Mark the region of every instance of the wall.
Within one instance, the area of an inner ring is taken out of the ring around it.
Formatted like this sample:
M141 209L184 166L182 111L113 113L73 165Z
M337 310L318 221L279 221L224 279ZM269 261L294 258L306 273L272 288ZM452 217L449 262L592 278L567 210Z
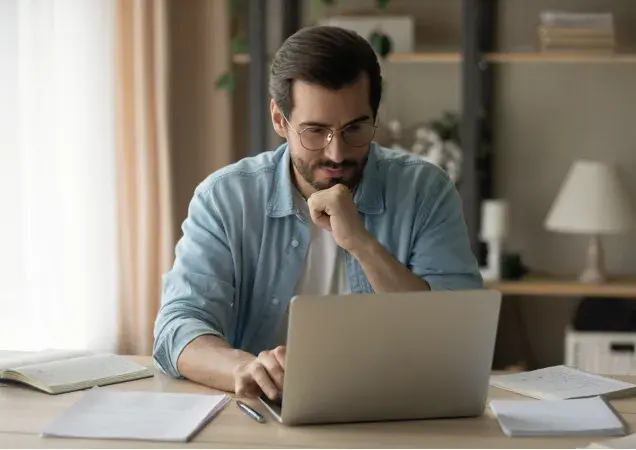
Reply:
M578 158L592 158L619 164L627 188L636 202L636 128L632 124L636 111L636 64L530 64L511 63L498 65L496 71L494 132L496 159L496 193L511 202L511 247L522 252L525 262L535 270L574 275L581 269L586 241L584 237L551 233L543 230L542 223L571 163ZM510 298L505 299L497 352L499 363L513 362L520 358L541 365L560 363L563 356L563 331L578 300L559 298ZM445 109L459 109L461 98L459 65L454 63L434 64L387 64L384 69L388 84L382 119L396 118L403 122L409 136L415 124L433 118ZM636 2L624 0L499 0L498 48L505 51L532 49L539 10L552 9L588 11L611 11L615 13L618 38L625 48L633 49L636 42ZM416 34L419 47L457 50L460 40L460 2L456 0L391 0L390 12L409 12L417 18ZM636 274L636 235L632 234L605 239L608 270L617 274ZM329 11L315 2L306 3L306 24L313 23ZM373 0L339 0L339 10L367 9L374 6Z

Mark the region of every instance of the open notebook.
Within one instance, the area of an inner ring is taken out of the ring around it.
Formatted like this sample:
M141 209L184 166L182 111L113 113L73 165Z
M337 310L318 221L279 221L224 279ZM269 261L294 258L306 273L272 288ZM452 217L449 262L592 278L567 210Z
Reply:
M134 380L154 376L151 370L123 357L111 354L88 354L81 352L47 351L25 355L14 358L0 360L0 380L12 381L24 384L50 394L57 394L85 389L96 386L100 386Z
M526 396L544 400L560 400L593 397L601 395L608 399L622 398L636 394L636 385L618 380L589 373L566 366L560 365L522 373L491 376L490 385Z
M95 388L85 393L80 400L56 417L42 432L42 437L60 437L106 439L129 439L159 441L186 442L190 440L231 401L228 395L188 394L157 392L123 391Z

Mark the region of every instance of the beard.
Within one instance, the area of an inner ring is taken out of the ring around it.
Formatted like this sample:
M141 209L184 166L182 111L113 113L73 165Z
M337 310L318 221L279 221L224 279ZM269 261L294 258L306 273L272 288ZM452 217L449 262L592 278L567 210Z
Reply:
M336 163L327 159L307 162L292 154L291 155L292 164L305 181L309 183L315 190L323 190L328 189L338 184L342 184L346 186L351 190L355 189L362 177L364 168L367 160L367 156L360 161L352 160L345 160L339 163ZM323 167L333 169L341 169L350 171L352 175L345 177L334 177L323 180L316 180L316 171Z

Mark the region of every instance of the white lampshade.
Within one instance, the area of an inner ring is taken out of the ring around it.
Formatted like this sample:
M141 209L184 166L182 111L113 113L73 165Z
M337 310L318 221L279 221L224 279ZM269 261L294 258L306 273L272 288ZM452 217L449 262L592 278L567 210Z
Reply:
M594 161L582 160L574 163L570 169L564 182L548 214L545 224L547 229L554 231L595 235L624 232L634 227L636 219L632 205L619 179L618 174L612 166Z

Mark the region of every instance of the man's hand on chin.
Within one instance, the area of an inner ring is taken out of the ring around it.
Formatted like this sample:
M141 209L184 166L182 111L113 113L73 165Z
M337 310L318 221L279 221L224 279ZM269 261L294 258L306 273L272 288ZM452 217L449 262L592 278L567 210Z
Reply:
M339 184L328 189L316 192L309 197L308 202L311 218L316 225L331 232L337 244L348 252L359 262L373 289L377 293L412 291L425 291L430 290L429 284L414 274L405 266L396 259L367 231L354 203L352 194L346 186Z
M331 232L337 244L344 249L351 253L375 241L366 229L362 220L359 215L350 190L344 184L339 184L327 189L318 191L311 195L307 201L312 221L318 226Z

